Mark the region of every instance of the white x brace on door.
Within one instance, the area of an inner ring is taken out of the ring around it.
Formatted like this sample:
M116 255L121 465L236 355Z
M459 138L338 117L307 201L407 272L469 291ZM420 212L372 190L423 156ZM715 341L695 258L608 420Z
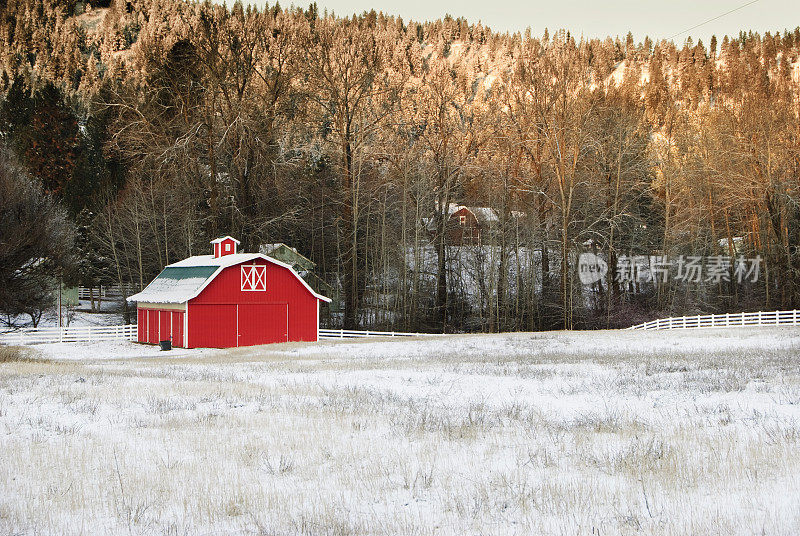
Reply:
M241 265L241 291L266 291L266 265Z

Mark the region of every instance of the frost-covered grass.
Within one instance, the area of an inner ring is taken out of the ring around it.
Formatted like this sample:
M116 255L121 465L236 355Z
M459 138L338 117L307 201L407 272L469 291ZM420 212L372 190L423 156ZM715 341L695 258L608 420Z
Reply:
M181 351L169 354L136 344L37 347L39 353L21 352L0 363L0 533L43 534L422 534L799 534L800 526L800 328L765 328L671 332L589 332L437 337L413 340L331 342L281 345L225 351Z

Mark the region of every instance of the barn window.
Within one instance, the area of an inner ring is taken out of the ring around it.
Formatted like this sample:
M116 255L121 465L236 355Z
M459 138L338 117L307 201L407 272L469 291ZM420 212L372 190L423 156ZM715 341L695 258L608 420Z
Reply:
M462 226L466 225L466 216L464 215L460 215L459 217L460 225L462 225Z
M266 265L241 265L241 291L266 291Z
M226 252L230 251L231 244L230 243L226 243L225 246L225 250Z

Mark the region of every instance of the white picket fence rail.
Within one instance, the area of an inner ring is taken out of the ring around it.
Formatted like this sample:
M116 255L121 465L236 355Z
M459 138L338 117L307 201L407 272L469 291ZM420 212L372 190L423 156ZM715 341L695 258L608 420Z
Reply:
M405 337L429 335L430 334L416 333L396 332L374 331L363 331L336 329L318 329L318 339L340 339L355 338L378 337Z
M137 324L106 326L84 326L25 328L0 334L0 343L8 345L20 345L61 342L87 342L109 340L128 340L135 341L137 337ZM319 329L318 334L319 339L341 339L375 337L404 337L426 335L418 333L386 332L382 331L364 331L325 329Z
M102 326L80 326L58 327L26 328L0 334L0 343L8 345L20 345L61 342L87 342L109 340L136 340L137 334L137 324Z
M691 328L736 327L747 326L800 325L800 310L789 310L785 311L749 312L701 315L665 318L646 322L627 328L629 330L665 330Z
M694 328L787 325L800 326L800 309L787 311L751 312L701 315L665 318L642 323L625 329L632 330L664 330ZM137 337L137 324L109 326L79 326L61 327L25 328L0 334L0 343L8 345L20 345L61 342L88 342L108 340L128 340L135 341ZM318 339L349 339L358 338L426 336L431 334L398 332L345 330L341 329L318 329Z

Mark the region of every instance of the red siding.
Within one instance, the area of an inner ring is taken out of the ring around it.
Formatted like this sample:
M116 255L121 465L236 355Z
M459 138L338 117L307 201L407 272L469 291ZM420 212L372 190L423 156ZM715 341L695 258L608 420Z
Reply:
M202 304L196 305L190 301L189 308L189 324L188 329L189 347L202 347L225 348L237 346L236 327L236 304Z
M281 322L287 322L287 336L279 340L300 341L315 341L317 337L317 300L290 270L261 259L243 264L258 264L267 266L267 291L241 291L240 265L228 267L211 282L198 297L190 301L188 337L189 347L228 347L240 345L247 345L274 342L282 327ZM272 307L250 308L245 305L272 305ZM238 332L236 304L241 305L238 314ZM244 334L245 342L238 336Z
M450 215L448 222L447 239L451 245L455 245L476 244L480 242L481 234L480 225L472 211L466 208L462 208ZM460 222L463 216L464 222Z
M239 337L238 346L246 346L270 343L288 342L288 304L242 304L237 306Z
M159 324L158 341L170 340L171 336L171 315L169 311L158 310Z
M235 242L231 239L226 239L220 242L220 255L223 256L236 253L236 246Z
M184 313L179 311L171 311L172 319L172 345L178 347L184 347L183 335Z
M157 344L159 342L158 337L158 311L149 309L147 311L148 333L148 342L153 344Z
M185 347L184 334L184 312L171 310L157 309L147 309L139 308L137 312L137 340L140 342L156 344L163 340L171 340L173 346L181 347Z
M147 342L147 335L146 314L146 310L142 309L137 309L137 338L138 342Z

